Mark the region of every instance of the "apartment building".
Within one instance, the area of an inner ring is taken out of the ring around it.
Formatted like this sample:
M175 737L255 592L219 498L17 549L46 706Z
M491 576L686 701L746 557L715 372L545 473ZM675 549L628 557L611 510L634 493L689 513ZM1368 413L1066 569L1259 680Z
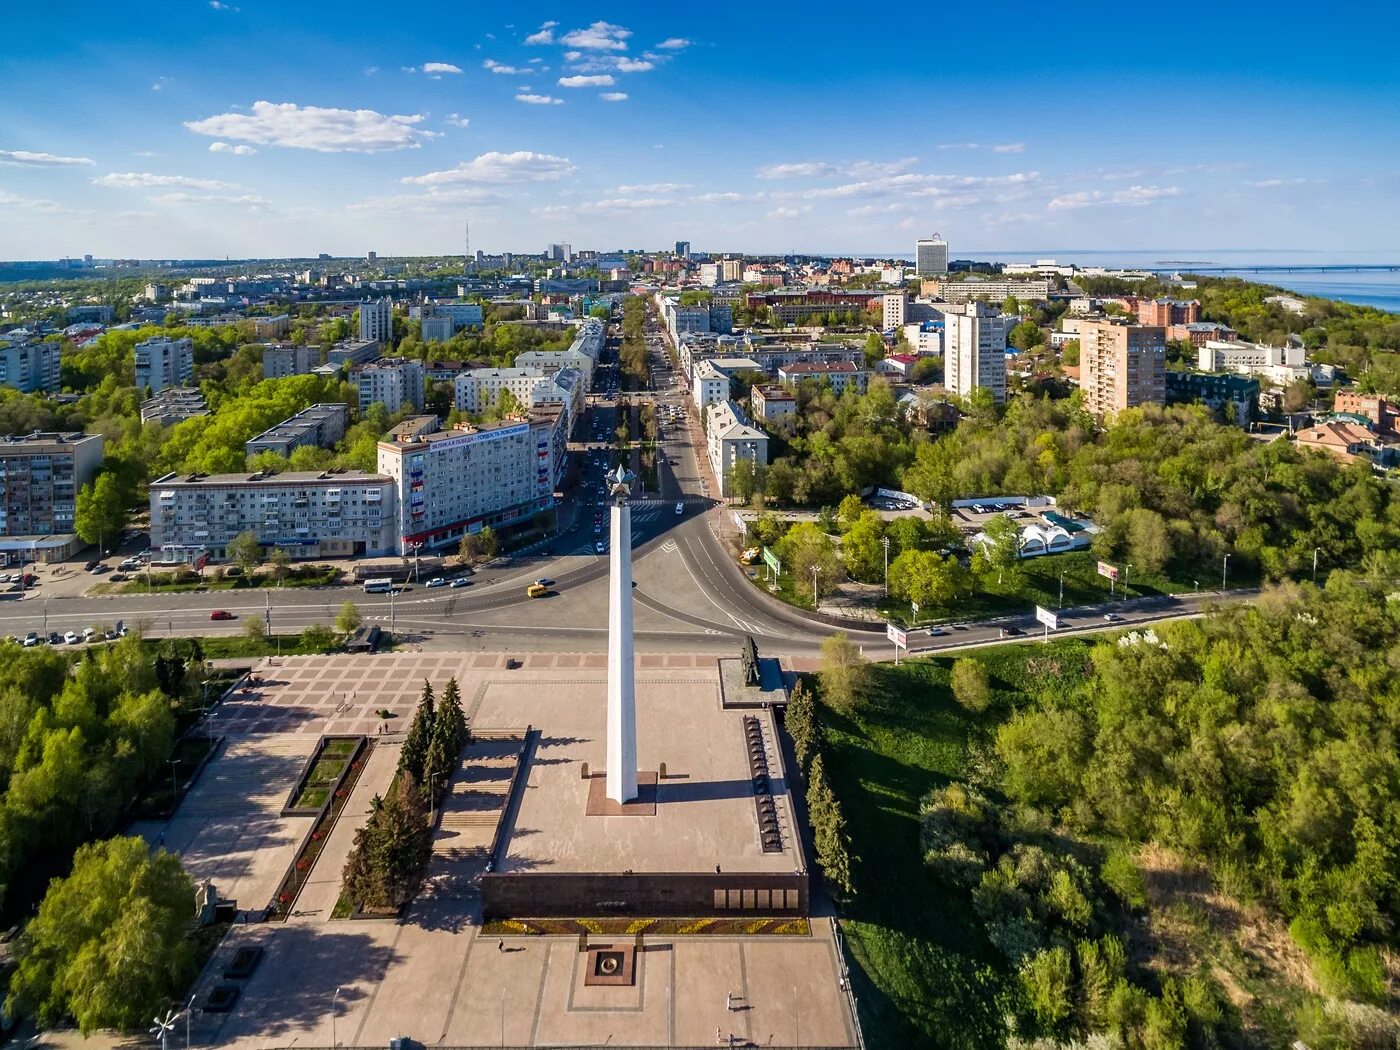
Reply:
M1051 291L1051 282L1047 279L1034 279L1012 280L971 277L964 280L925 280L921 282L920 294L951 303L963 303L976 299L980 299L999 304L1009 295L1022 300L1041 301L1048 299Z
M1395 402L1380 395L1363 393L1355 389L1345 389L1336 391L1333 407L1335 412L1355 415L1363 417L1373 424L1377 432L1383 434L1392 434L1400 429L1400 409Z
M1157 325L1130 324L1113 320L1083 321L1079 324L1081 381L1087 409L1098 415L1107 415L1144 404L1164 404L1166 400L1166 352L1165 329Z
M214 561L226 560L228 544L239 534L252 531L265 549L281 548L294 558L382 556L396 553L395 487L390 477L358 471L333 470L320 472L266 472L226 474L168 474L150 484L151 545L154 559L165 563L192 563L203 555Z
M552 507L557 464L563 465L567 436L561 406L548 406L530 415L479 426L461 425L453 430L382 441L378 445L378 470L392 479L398 510L398 547L403 551L454 547L465 534L478 532L484 526L498 527L511 524Z
M1151 300L1138 299L1135 312L1139 325L1169 327L1175 325L1185 325L1197 323L1201 318L1201 305L1199 301L1168 298Z
M808 381L829 385L834 393L839 396L851 388L863 394L867 386L869 374L867 370L849 361L831 362L800 362L780 367L778 372L779 384L794 390L801 382Z
M887 293L882 296L882 329L887 330L902 328L905 324L908 301L906 293Z
M1167 404L1200 402L1220 413L1225 421L1246 428L1259 416L1260 382L1254 378L1234 374L1190 372L1167 369L1165 377L1165 395Z
M742 459L752 462L758 471L766 466L768 457L768 439L766 434L752 425L738 404L730 399L712 404L705 409L705 431L709 464L719 484L719 494L725 498L733 492L732 479L734 468Z
M759 384L751 388L750 403L754 417L768 421L795 414L797 409L796 397L793 393L779 385L769 385Z
M513 367L509 368L481 368L471 369L460 374L454 380L454 403L459 411L478 414L498 405L502 391L508 391L522 408L528 408L531 403L531 394L535 385L544 375L542 370L535 368Z
M245 442L245 454L250 457L262 452L272 452L288 458L294 449L304 446L330 447L343 438L349 424L349 411L345 403L317 403Z
M1012 319L1002 315L998 306L982 302L968 302L958 306L952 306L945 311L944 324L945 390L966 397L978 389L988 389L997 402L1004 402L1006 395L1006 345Z
M349 368L376 360L381 356L381 344L375 340L347 340L337 344L327 352L327 364L337 368Z
M366 300L360 304L359 337L361 341L372 341L391 347L393 334L392 327L393 313L392 302L387 296L376 300Z
M156 422L164 426L171 426L186 419L205 416L209 414L203 393L197 387L169 387L140 404L141 422Z
M8 386L25 393L59 390L60 385L60 366L61 344L57 342L25 342L12 345L0 340L0 386Z
M254 315L247 319L252 322L256 339L285 337L290 330L290 315L286 313L272 316Z
M321 364L321 350L315 346L298 346L291 344L278 344L265 347L262 356L263 377L267 379L284 378L292 376L308 374Z
M582 380L582 391L586 394L591 388L593 372L601 355L606 338L606 326L598 318L588 318L579 328L578 334L568 349L563 351L527 351L516 356L515 367L538 369L545 374L565 368L573 368L580 373Z
M825 319L833 313L844 320L849 314L858 323L864 320L864 312L873 306L883 308L883 293L875 291L833 291L818 289L798 288L748 293L747 304L750 309L766 307L773 318L785 324L800 324L815 316Z
M420 412L424 409L425 386L425 372L423 363L417 359L401 358L386 358L367 364L357 366L354 373L359 392L359 411L364 414L375 403L381 403L392 416L409 408Z
M420 322L421 330L421 338L424 343L439 342L447 342L455 333L455 324L451 316L428 316L422 318Z
M940 275L948 273L948 243L936 234L932 238L916 240L916 274L921 277Z
M193 375L193 344L190 338L172 339L156 338L135 345L135 385L138 390L148 389L153 393L158 393L167 387L189 385Z
M1200 370L1209 372L1228 371L1245 374L1254 372L1265 373L1270 369L1282 367L1303 368L1306 364L1306 352L1302 346L1277 347L1253 343L1242 340L1208 340L1198 349L1198 366Z
M35 432L28 435L0 435L0 552L8 562L16 557L48 561L67 559L84 544L73 534L76 494L82 487L92 481L102 461L104 438L99 434Z

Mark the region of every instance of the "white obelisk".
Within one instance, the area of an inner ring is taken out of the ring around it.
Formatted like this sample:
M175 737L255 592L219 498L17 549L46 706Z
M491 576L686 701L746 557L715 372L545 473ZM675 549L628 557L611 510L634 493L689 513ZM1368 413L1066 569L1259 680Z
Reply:
M632 600L630 507L627 501L633 476L620 465L609 476L609 490L615 500L611 508L610 539L607 747L606 768L607 797L615 803L625 803L637 798L637 760Z

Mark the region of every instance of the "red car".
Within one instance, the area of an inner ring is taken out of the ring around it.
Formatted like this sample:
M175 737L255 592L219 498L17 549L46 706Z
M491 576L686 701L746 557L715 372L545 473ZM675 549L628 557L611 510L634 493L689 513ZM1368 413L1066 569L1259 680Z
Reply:
M225 610L213 610L210 614L210 620L215 621L231 620L235 618L234 614Z

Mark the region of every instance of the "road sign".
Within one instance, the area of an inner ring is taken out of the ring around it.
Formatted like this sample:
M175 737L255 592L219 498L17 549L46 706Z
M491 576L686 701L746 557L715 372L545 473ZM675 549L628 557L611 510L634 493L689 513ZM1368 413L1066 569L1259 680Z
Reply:
M1097 562L1097 574L1113 581L1117 580L1119 576L1119 571L1117 567L1102 561Z
M919 606L917 602L912 602L911 600L910 606L911 604L912 615L917 616L919 612Z
M762 559L764 564L770 568L776 573L780 572L780 564L778 558L769 548L765 547L762 552Z
M1037 621L1045 625L1048 630L1052 630L1057 629L1058 623L1058 617L1056 613L1039 606L1035 608L1035 617Z
M892 623L887 623L887 637L894 642L897 647L902 647L907 648L907 635L905 631Z

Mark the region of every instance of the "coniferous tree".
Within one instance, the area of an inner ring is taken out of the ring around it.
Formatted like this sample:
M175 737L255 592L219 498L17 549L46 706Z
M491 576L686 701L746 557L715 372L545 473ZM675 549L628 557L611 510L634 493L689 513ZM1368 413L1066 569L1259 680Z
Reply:
M807 792L808 810L813 832L816 857L829 887L836 896L847 899L854 894L849 838L839 803L826 778L822 756L818 754L812 759Z
M821 740L821 728L817 720L812 694L799 679L793 690L785 711L784 724L793 742L794 750L800 767L805 771L810 764L813 756L819 751Z
M439 721L445 721L450 725L452 734L449 740L451 753L455 755L469 742L469 732L461 705L459 687L454 676L447 683L437 709Z
M410 772L416 782L422 780L428 748L431 740L436 719L433 688L426 679L419 703L402 747L398 768L400 773Z

